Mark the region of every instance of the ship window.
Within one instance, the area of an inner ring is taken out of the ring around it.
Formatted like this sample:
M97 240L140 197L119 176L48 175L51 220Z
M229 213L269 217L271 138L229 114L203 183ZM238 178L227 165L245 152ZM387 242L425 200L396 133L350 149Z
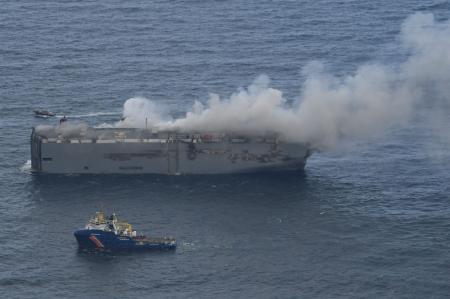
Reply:
M50 157L43 157L42 160L45 161L52 161L52 158Z

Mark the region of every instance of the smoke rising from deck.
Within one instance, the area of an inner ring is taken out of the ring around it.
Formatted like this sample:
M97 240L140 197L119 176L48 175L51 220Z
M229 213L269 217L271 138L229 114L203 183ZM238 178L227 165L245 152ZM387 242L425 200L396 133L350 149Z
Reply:
M265 76L259 76L248 88L239 90L226 99L222 99L217 95L211 94L206 105L196 101L191 109L183 118L171 119L161 113L160 108L146 98L133 98L125 101L123 115L126 118L115 125L123 127L145 127L146 119L148 128L155 126L161 129L174 129L182 131L227 131L247 133L277 132L289 141L310 143L314 148L325 149L333 147L342 139L366 138L380 134L391 126L407 122L415 108L421 105L444 107L450 105L450 22L437 22L432 14L417 13L407 18L402 25L400 36L400 46L409 51L410 55L404 62L394 67L381 64L368 64L360 66L354 73L345 77L337 77L327 71L320 62L312 62L303 69L306 79L301 87L301 93L296 101L289 104L281 91L271 87L269 79Z

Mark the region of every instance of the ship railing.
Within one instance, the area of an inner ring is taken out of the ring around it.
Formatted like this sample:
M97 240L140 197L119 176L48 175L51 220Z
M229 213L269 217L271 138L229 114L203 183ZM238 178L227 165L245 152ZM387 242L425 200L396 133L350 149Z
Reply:
M78 138L69 138L61 136L55 137L43 137L41 140L42 143L67 143L78 144L101 143L105 144L112 143L175 143L181 142L186 143L219 143L223 142L238 143L247 143L253 141L260 143L275 144L279 143L279 139L276 137L267 137L261 136L253 138L242 136L232 136L213 134L178 134L174 135L169 135L166 137L161 136L158 138L119 138L111 136L103 136L99 138L88 138L84 137Z

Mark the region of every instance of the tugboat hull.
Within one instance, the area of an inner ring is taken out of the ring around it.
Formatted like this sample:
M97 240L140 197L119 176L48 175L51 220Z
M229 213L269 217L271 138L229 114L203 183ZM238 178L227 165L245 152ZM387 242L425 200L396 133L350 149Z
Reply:
M176 243L174 239L170 238L151 238L139 237L119 236L109 231L86 229L76 231L74 234L80 249L90 251L125 251L148 250L172 250L176 249Z

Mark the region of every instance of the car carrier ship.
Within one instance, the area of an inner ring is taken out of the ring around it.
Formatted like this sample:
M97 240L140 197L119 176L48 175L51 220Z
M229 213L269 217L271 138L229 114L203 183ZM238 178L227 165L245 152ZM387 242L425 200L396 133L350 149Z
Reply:
M180 132L158 131L154 129L126 128L96 128L84 126L78 126L65 122L58 126L34 127L31 136L31 158L32 170L39 173L82 174L165 174L173 175L182 174L215 174L249 172L292 170L300 170L304 168L307 159L311 152L307 144L285 142L276 134L253 135L249 134L206 132L192 132L188 133Z

